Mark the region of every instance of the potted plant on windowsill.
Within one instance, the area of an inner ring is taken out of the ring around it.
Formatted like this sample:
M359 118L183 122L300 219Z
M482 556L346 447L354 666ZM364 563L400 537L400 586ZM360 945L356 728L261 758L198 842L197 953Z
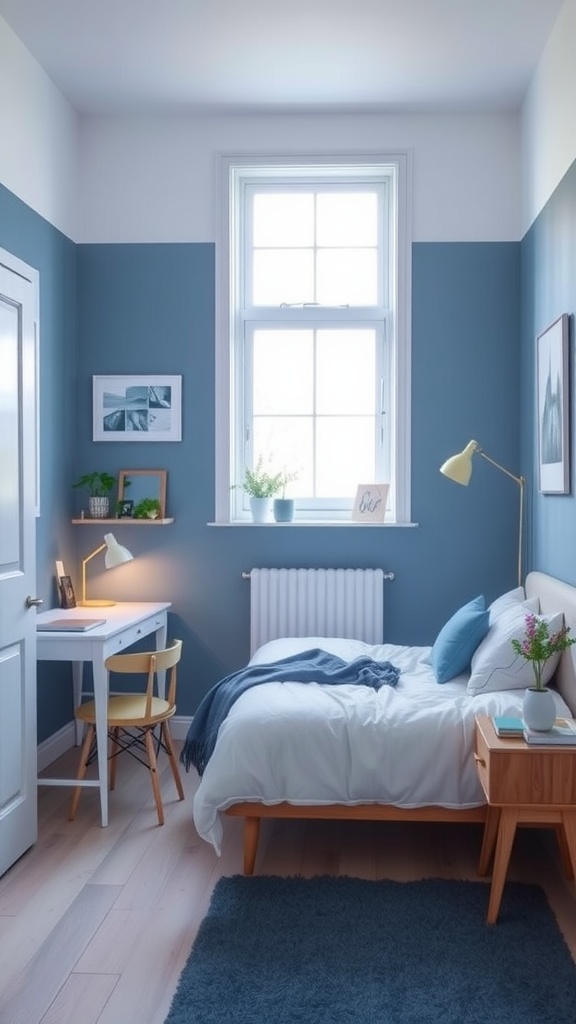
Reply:
M282 472L274 473L264 468L264 456L260 455L253 469L246 467L244 478L241 487L249 496L253 522L262 523L269 520L272 498L282 490Z
M286 489L289 483L298 478L298 472L287 472L285 468L281 474L281 490L282 492L281 497L273 499L273 514L276 522L292 522L294 514L294 499L286 497Z
M83 488L88 492L89 498L89 513L92 518L107 518L109 515L109 496L115 483L115 477L105 472L93 472L81 476L77 482L73 484L73 488Z

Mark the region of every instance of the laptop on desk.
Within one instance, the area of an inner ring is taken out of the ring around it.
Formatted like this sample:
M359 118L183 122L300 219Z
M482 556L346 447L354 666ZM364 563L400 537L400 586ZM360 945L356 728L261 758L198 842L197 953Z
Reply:
M80 632L84 632L96 627L105 623L106 619L68 618L59 618L37 623L37 631Z

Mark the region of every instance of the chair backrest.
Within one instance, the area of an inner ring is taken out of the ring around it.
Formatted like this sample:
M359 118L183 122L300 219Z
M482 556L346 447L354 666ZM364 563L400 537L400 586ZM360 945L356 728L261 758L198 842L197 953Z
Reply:
M174 640L165 648L160 650L136 653L130 653L113 655L106 659L105 666L108 671L123 673L147 675L145 718L150 717L152 700L154 694L156 677L158 672L170 671L166 698L171 707L175 706L177 675L177 665L181 658L182 646L182 640Z

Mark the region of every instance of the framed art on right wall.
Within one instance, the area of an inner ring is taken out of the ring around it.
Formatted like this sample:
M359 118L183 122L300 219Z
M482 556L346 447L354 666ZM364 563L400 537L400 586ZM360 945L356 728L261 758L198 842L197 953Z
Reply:
M536 338L536 373L538 444L538 483L540 494L566 494L570 492L569 411L569 317L564 313Z

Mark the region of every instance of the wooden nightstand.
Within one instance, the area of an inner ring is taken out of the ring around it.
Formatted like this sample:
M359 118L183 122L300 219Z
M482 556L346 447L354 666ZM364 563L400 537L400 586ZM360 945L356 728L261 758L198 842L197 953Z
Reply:
M475 759L478 775L489 805L478 871L479 875L486 876L495 849L487 923L494 924L497 918L517 824L554 825L560 849L564 870L568 878L574 878L576 867L576 747L531 747L522 739L497 737L489 716L480 715L476 717Z

